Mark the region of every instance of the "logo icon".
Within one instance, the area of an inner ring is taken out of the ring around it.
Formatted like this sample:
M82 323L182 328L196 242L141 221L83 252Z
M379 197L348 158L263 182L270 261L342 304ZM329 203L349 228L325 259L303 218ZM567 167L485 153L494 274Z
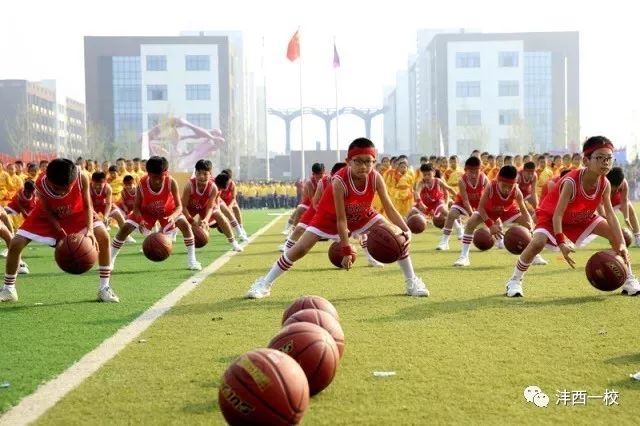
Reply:
M549 403L550 399L541 389L537 386L532 385L525 388L523 393L525 400L529 403L534 403L538 407L547 407Z

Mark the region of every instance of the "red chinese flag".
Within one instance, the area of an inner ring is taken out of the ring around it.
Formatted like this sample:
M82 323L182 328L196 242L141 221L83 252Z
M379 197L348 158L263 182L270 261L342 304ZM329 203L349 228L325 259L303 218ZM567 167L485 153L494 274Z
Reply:
M300 57L300 44L299 35L297 30L289 41L287 49L287 59L293 62Z

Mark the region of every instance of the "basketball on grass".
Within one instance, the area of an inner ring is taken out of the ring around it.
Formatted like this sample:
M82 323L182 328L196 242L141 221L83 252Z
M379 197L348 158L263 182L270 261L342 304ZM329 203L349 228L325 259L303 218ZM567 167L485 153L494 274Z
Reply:
M443 228L446 222L446 215L442 214L434 216L433 216L432 220L433 224L436 228L441 229Z
M159 232L155 232L148 235L145 239L142 246L145 255L150 261L159 262L168 258L172 251L172 240L166 235Z
M518 255L522 253L529 243L531 242L532 238L530 231L522 226L518 225L510 227L505 233L504 236L504 243L505 247L510 253Z
M411 232L415 234L419 234L425 231L427 224L426 218L422 214L418 213L413 215L412 215L406 219L407 225Z
M94 266L98 259L98 253L91 239L83 235L77 234L69 234L58 242L55 249L55 260L59 267L65 272L73 274L81 274L90 270Z
M631 247L632 243L633 243L634 237L633 232L627 228L624 228L623 226L622 231L623 237L625 241L627 247Z
M323 297L312 295L306 295L300 297L290 304L283 314L282 323L284 323L290 317L297 312L304 309L318 309L326 312L333 316L337 320L339 320L339 316L337 311L333 304Z
M339 352L340 360L344 354L345 338L343 330L338 320L328 313L324 311L316 309L304 309L295 313L284 322L284 326L298 322L307 322L318 325L328 331L336 343Z
M494 244L494 238L488 230L484 228L479 228L474 231L473 237L473 243L480 251L484 251L488 250L492 248Z
M383 221L381 224L371 227L367 235L367 247L369 252L374 259L383 263L392 263L397 261L405 251L406 239L402 234L399 228Z
M343 257L341 245L339 242L333 242L330 246L328 250L328 256L331 263L338 268L342 268L342 263ZM354 252L351 256L351 262L354 263L356 259L356 255Z
M282 352L271 349L257 349L246 353L234 360L225 372L222 378L218 393L218 401L220 409L227 423L232 426L265 424L272 425L295 425L299 423L307 410L309 402L309 386L304 372L300 366L294 359Z
M201 226L192 226L192 230L194 237L194 244L196 248L201 248L207 245L209 240L209 235L208 230L203 229Z
M612 291L621 287L625 282L628 276L628 270L622 258L611 250L598 251L590 257L585 267L586 276L592 286L602 291Z

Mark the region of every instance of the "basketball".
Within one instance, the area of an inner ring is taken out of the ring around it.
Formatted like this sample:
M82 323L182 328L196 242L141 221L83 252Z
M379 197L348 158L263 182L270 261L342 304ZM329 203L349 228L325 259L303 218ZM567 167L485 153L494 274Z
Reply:
M345 339L343 330L339 322L332 316L328 313L317 309L304 309L295 313L284 322L284 326L298 322L306 322L318 325L326 330L332 337L336 343L339 354L339 359L341 359L344 353Z
M336 343L328 332L318 325L306 322L299 322L285 326L269 343L267 347L282 351L298 362L307 377L310 395L315 395L327 387L333 380L339 364L339 353Z
M411 232L415 234L419 234L425 231L427 225L426 218L422 214L418 213L411 216L406 220L407 225L411 231Z
M159 232L155 232L148 235L145 239L142 246L145 255L150 261L159 262L168 258L172 251L172 243L170 238L164 234Z
M392 263L397 261L403 253L405 249L406 240L399 229L393 225L383 222L379 225L376 225L371 228L368 233L367 247L369 252L374 259L383 263Z
M531 233L525 227L517 225L509 228L504 235L504 244L506 249L511 253L517 255L521 254L530 242L532 239Z
M316 309L327 312L339 321L339 316L335 307L326 299L319 296L311 295L306 295L298 298L286 309L283 315L282 322L283 323L290 317L297 312L304 309Z
M98 253L90 238L79 234L71 234L66 236L57 243L55 250L55 260L59 267L65 272L73 274L81 274L90 270L94 266L98 259Z
M634 239L634 235L633 235L632 231L627 228L622 228L622 231L623 237L627 247L631 247L632 244Z
M473 239L473 243L479 250L484 251L491 249L494 245L494 238L487 229L483 228L479 228L474 232Z
M441 215L433 216L432 220L433 224L436 228L441 229L443 228L446 222L446 216L443 214L439 214Z
M194 237L194 243L196 248L200 248L205 246L208 244L209 238L209 233L200 226L197 226L197 225L192 227L192 229Z
M246 353L235 359L225 372L222 378L218 393L218 401L220 409L227 423L233 426L238 425L255 425L259 424L280 425L292 425L300 422L309 404L309 386L304 372L298 363L289 356L279 351L271 349L257 349Z
M330 246L328 252L328 256L331 263L338 268L342 268L341 261L342 263L343 256L341 248L341 244L338 242L333 242ZM351 255L351 260L353 264L356 259L356 255L355 253Z
M628 271L623 259L611 250L598 251L590 257L585 267L586 276L592 286L602 291L612 291L622 287L628 276Z

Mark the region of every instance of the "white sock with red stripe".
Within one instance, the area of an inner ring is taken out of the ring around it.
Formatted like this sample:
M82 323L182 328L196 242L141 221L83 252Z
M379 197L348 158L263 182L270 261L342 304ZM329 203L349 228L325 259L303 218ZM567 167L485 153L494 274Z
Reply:
M462 245L461 256L467 257L469 256L470 248L471 243L473 239L473 235L471 234L464 234L462 240Z
M110 284L111 268L110 266L99 266L98 270L99 272L99 290L101 290L109 287Z
M522 256L521 255L518 259L518 260L514 269L513 278L518 279L522 279L524 274L528 269L531 263L527 263L522 260Z
M293 262L287 257L285 252L274 264L271 269L265 278L266 283L270 285L274 281L281 275L288 270L293 266Z
M17 275L15 274L5 274L4 279L4 287L11 287L15 286L16 282L16 279Z
M125 241L121 241L114 237L114 238L111 245L111 253L112 265L115 261L115 257L116 258L120 250L123 246L125 243Z
M188 261L189 263L193 263L197 262L196 258L194 237L190 237L192 238L184 238L184 243L186 247L187 251Z

